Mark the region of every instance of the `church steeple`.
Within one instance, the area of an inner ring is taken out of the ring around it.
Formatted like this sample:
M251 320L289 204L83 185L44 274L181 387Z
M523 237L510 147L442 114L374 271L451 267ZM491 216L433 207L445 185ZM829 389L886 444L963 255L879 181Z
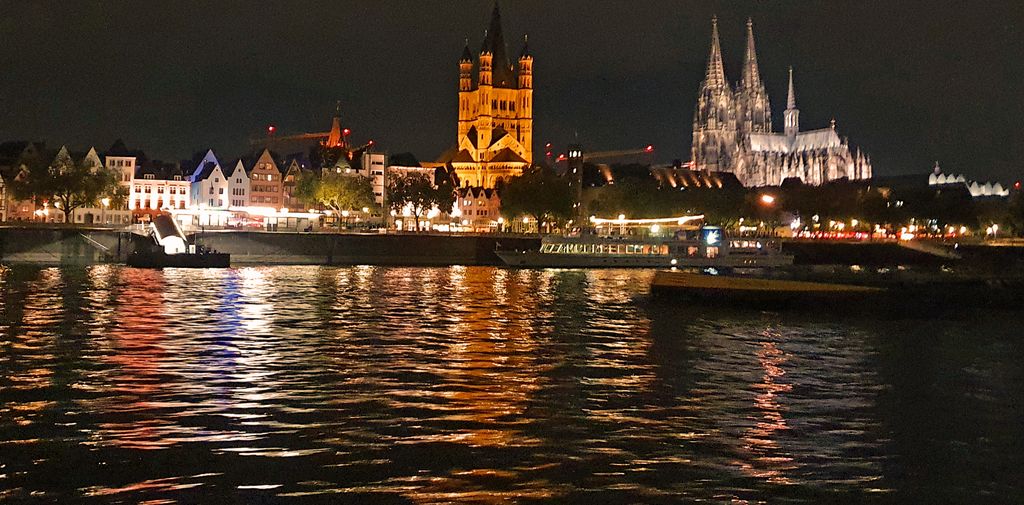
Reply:
M482 52L492 54L492 74L494 86L502 88L515 86L514 71L507 55L508 53L503 34L499 4L495 0L490 24L485 36Z
M726 84L719 33L717 22L717 16L712 17L712 42L707 64L705 82L705 87L724 87Z
M762 86L757 59L753 29L752 19L748 18L747 23L747 43L741 85L742 88L748 90Z
M340 100L336 102L336 108L332 120L332 125L326 144L326 146L331 148L342 147L345 141L342 133L341 122L341 102Z
M789 83L787 104L787 108L784 113L785 133L788 137L793 138L799 131L799 110L796 106L796 101L793 74L793 68L789 67Z

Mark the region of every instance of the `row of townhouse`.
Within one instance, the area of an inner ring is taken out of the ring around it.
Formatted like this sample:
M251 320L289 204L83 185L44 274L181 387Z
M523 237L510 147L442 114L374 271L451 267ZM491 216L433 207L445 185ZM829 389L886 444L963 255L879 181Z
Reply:
M148 159L144 152L127 148L119 139L102 154L91 148L87 153L70 153L65 146L54 152L37 142L0 142L0 221L28 221L63 222L64 214L46 204L38 204L30 200L15 200L8 188L32 166L50 165L58 158L67 156L77 163L84 163L97 167L104 166L118 175L118 182L126 188L127 204L118 208L105 199L102 206L76 209L71 218L75 223L121 225L150 221L154 215L174 210L199 209L234 210L257 207L267 209L302 209L303 205L294 194L298 177L308 165L300 154L277 160L268 149L255 158L240 158L222 164L211 149L200 160L171 163Z
M16 141L0 143L0 221L32 221L62 223L65 218L64 213L51 203L17 199L10 190L12 184L27 177L30 171L39 169L54 170L66 164L75 164L91 170L99 170L104 164L103 158L94 147L85 152L71 152L65 145L55 151L48 150L43 142L35 142ZM101 206L77 208L70 216L72 222L83 224L96 224L104 222L121 222L125 213L111 207L110 199L103 199Z
M80 208L71 216L75 223L121 225L151 221L155 215L171 211L219 213L222 217L217 220L195 221L197 225L226 225L231 212L279 213L302 212L308 207L294 195L299 175L310 171L308 162L301 154L280 158L265 148L258 156L221 161L212 149L192 160L170 163L149 159L144 152L127 148L119 139L102 154L93 149L83 153L70 153L65 146L55 152L47 150L44 144L32 142L0 142L0 221L63 221L63 213L31 201L15 201L6 189L23 171L62 156L97 167L104 166L119 175L118 180L126 189L127 201L123 207L105 205L95 208ZM417 173L437 177L451 176L444 167L424 167L414 160L396 165L388 163L385 154L365 152L346 173L370 178L377 205L386 206L386 179ZM478 188L458 187L451 222L476 230L494 229L500 222L500 196L496 190Z
M264 150L257 158L239 158L222 163L217 157L213 150L209 150L199 161L188 180L190 184L190 201L197 209L226 210L247 208L288 209L302 209L303 205L295 195L296 184L303 171L308 170L306 162L301 156L295 155L279 160L268 150Z

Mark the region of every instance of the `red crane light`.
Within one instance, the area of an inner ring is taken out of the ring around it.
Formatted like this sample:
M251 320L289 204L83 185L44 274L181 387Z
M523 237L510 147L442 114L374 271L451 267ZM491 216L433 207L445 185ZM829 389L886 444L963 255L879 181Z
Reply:
M269 135L270 134L274 134L276 131L276 126L272 125L268 125L267 130Z
M558 158L557 157L557 161L562 161L566 159L566 155L564 154L560 154Z
M1021 181L1017 181L1014 185L1014 189L1019 190L1021 189L1022 185Z
M349 128L345 128L342 132L344 136L348 137L351 133L351 131Z
M372 146L375 145L375 141L373 140L369 140L367 143L368 146Z
M654 146L652 145L647 145L644 149L645 152L650 153L654 151Z

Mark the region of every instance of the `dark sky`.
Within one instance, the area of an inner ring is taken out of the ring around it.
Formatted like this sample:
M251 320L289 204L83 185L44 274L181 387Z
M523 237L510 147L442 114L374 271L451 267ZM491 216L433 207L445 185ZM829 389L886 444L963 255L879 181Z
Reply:
M522 34L528 33L535 58L535 131L538 147L547 140L562 148L576 131L588 150L624 149L655 143L659 160L688 159L693 107L708 51L711 14L718 14L729 79L738 81L747 15L754 19L762 71L780 130L788 64L794 66L803 128L825 127L834 116L841 132L872 155L879 175L927 171L936 159L948 170L979 178L1016 179L1024 172L1024 12L1019 1L751 0L501 0L510 52L517 55ZM249 138L274 122L282 133L326 130L335 100L342 99L345 119L357 140L374 139L391 152L410 151L429 161L455 143L457 63L466 36L475 50L480 45L494 0L172 1L0 0L5 15L0 20L0 139L42 139L53 145L106 147L118 136L156 157L175 160L212 146L227 155L243 153Z

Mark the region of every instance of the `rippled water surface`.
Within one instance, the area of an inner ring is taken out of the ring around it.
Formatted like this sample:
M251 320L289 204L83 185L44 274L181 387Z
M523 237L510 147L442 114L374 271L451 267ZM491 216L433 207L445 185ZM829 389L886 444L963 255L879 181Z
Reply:
M0 501L130 503L517 503L528 502L593 503L1024 503L1024 334L1018 313L936 311L901 319L698 308L647 295L651 271L536 271L483 268L274 267L200 271L152 271L98 265L90 268L0 269Z

